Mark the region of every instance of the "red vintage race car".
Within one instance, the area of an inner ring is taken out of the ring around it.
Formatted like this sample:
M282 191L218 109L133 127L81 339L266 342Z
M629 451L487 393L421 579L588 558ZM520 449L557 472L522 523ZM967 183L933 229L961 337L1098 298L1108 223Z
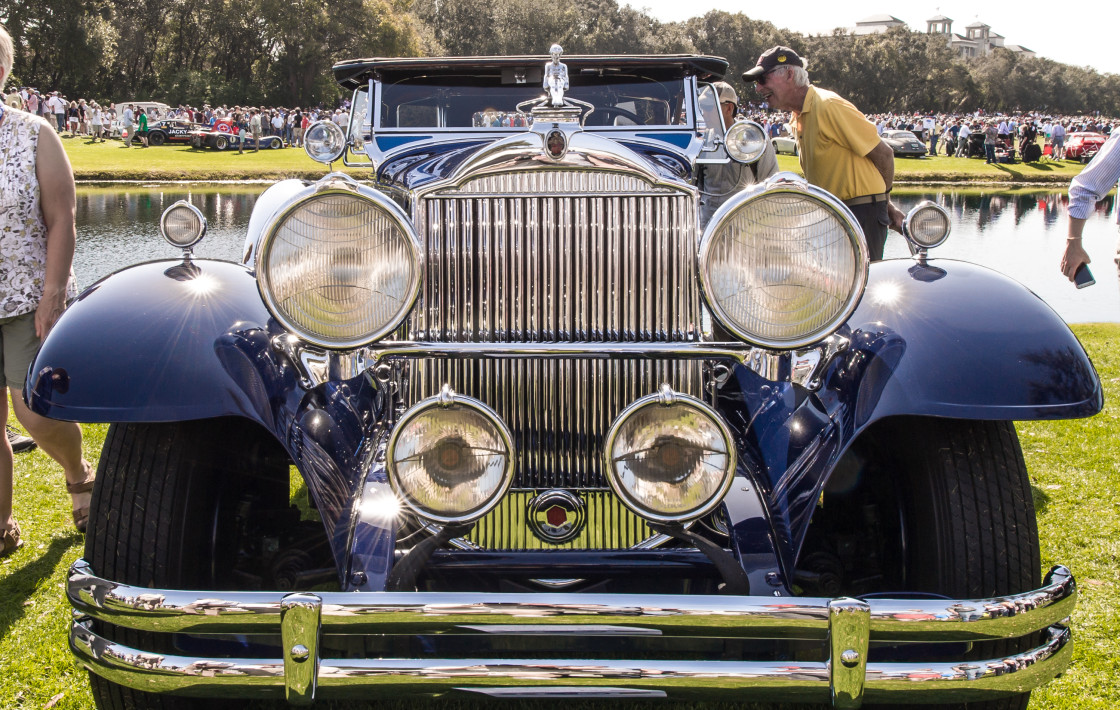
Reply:
M1096 154L1107 139L1106 135L1094 132L1075 132L1068 136L1065 148L1065 159L1076 159L1086 163Z
M208 127L204 126L191 133L189 144L196 149L206 147L221 151L237 147L241 139L231 119L219 119ZM278 149L284 146L282 138L276 136L262 136L260 148L265 149ZM256 147L252 137L248 136L245 140L245 149L252 149Z

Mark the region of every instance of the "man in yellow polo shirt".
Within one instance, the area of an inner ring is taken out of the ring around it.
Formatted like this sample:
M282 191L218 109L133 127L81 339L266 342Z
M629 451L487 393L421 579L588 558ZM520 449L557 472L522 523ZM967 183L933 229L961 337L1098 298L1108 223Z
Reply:
M761 55L755 67L743 74L743 80L756 82L756 90L772 109L792 112L796 128L801 167L809 182L831 193L846 203L863 229L872 262L882 259L888 227L901 232L903 214L889 199L894 173L894 151L881 140L874 125L848 101L832 92L814 87L809 82L804 60L790 48L777 45Z

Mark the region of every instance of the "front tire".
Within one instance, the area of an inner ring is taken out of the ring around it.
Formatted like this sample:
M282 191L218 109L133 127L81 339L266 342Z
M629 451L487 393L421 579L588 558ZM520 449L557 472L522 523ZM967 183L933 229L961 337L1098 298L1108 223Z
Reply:
M1010 422L902 418L877 424L859 439L841 461L825 489L823 504L815 516L798 566L803 578L830 580L831 588L805 591L832 596L908 592L932 593L952 598L984 598L1024 592L1040 587L1041 560L1031 488L1015 429ZM1035 635L1024 638L974 644L968 658L977 660L1011 655L1037 645ZM996 700L948 706L929 706L946 710L1023 710L1029 701L1029 692Z
M258 554L242 531L289 524L288 461L282 450L256 426L244 420L228 419L162 424L113 424L108 431L99 467L84 555L99 575L122 583L161 588L230 590L251 588L245 561ZM216 706L212 700L198 700L141 692L108 681L90 672L90 680L97 707L103 710L181 710ZM127 645L151 645L154 634L99 624L97 631Z
M154 146L162 146L166 141L167 135L161 131L155 131L148 134L149 145Z
M213 140L213 146L216 150L221 151L226 150L229 146L229 138L224 135L217 135Z

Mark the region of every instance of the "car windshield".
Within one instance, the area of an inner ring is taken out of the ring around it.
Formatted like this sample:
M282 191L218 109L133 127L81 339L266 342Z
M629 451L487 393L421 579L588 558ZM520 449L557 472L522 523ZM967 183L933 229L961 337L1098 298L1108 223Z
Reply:
M529 82L522 77L505 81L500 75L463 77L450 76L420 76L382 85L379 128L427 128L494 129L525 127L531 124L530 105L518 107L521 103L541 98L544 93L539 81ZM608 81L598 75L573 74L566 97L592 104L596 110L585 118L587 127L678 126L685 123L684 80L659 81L637 76L611 76Z

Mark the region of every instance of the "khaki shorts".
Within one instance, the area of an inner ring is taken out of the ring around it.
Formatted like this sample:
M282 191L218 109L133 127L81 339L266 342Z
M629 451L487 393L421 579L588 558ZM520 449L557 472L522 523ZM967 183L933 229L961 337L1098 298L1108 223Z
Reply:
M21 390L25 382L29 366L37 353L41 343L35 332L35 310L15 317L0 318L0 361L7 386L16 390Z

